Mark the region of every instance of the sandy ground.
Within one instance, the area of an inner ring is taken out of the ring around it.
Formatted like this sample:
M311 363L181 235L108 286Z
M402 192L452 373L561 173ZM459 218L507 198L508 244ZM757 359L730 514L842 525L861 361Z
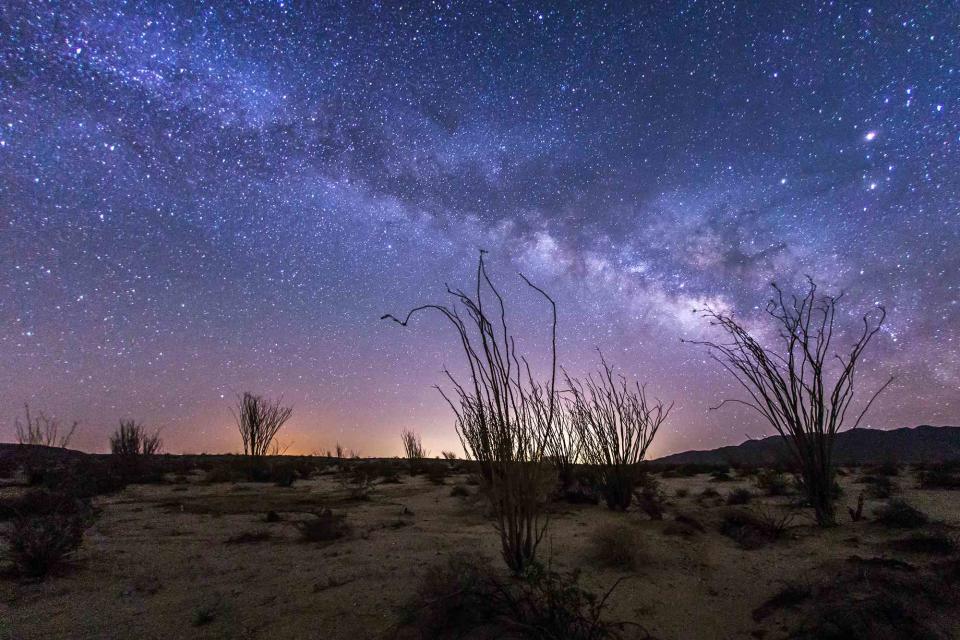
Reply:
M451 486L467 480L454 476L438 487L421 477L403 477L402 483L377 485L369 501L351 501L333 476L321 476L284 488L268 484L201 484L198 476L185 485L133 485L120 494L96 500L103 513L87 534L75 570L43 582L0 581L0 638L314 638L351 639L382 637L396 623L398 607L407 600L426 569L452 553L478 550L499 567L499 543L480 500L450 496ZM613 513L601 505L555 505L540 554L556 568L583 569L583 585L600 593L625 577L610 599L609 619L636 621L657 638L783 638L789 622L780 613L756 624L750 613L790 580L801 579L826 561L853 556L891 556L885 542L902 535L869 522L851 523L844 512L862 488L843 477L846 492L840 503L842 526L828 531L815 528L807 515L793 521L787 539L757 550L744 550L716 530L724 506L704 506L695 497L708 485L725 494L738 486L753 487L749 481L711 482L708 476L660 480L669 499L666 520L653 522L640 512ZM634 573L600 568L591 556L591 534L609 521L634 527L642 561ZM348 538L325 544L302 543L292 522L326 506L346 516L354 531ZM936 519L952 525L960 524L960 509L955 492L917 490L912 475L900 475L901 496ZM687 538L668 533L671 521L679 513L690 514L707 525L707 532ZM241 533L270 531L270 540L231 545L225 541ZM789 498L760 498L748 507L781 509ZM196 627L197 612L209 612L213 621ZM267 524L263 517L272 508L284 520ZM690 492L684 497L675 497L679 488ZM867 501L865 513L877 504Z

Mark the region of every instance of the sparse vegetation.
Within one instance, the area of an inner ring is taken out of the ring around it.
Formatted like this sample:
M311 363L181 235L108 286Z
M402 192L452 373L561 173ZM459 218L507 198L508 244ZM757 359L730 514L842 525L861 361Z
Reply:
M774 469L762 469L755 475L755 483L758 489L762 491L769 496L784 496L790 494L790 484L786 476L781 471Z
M638 541L635 529L625 524L603 524L595 530L591 538L592 557L600 566L627 571L635 570L640 560Z
M146 428L132 420L123 420L116 431L109 438L110 449L112 454L125 457L147 455L154 455L160 452L162 447L162 441L158 431L152 434L147 433Z
M406 458L411 462L421 460L427 457L427 452L423 446L419 434L411 430L405 430L401 432L401 438Z
M744 549L756 549L781 539L793 518L792 514L777 515L770 511L762 509L755 511L750 511L742 509L735 509L724 513L720 528L721 533L731 538Z
M626 510L631 505L634 485L638 475L638 465L642 461L658 430L667 418L672 407L657 400L648 400L645 388L638 383L630 385L623 376L616 377L610 365L601 357L601 369L597 375L590 374L584 383L568 375L566 379L571 397L571 420L580 440L585 461L598 470L601 481L601 491L609 508L617 510Z
M25 415L23 423L19 418L15 419L14 426L17 442L22 445L28 445L67 448L79 424L75 420L68 428L58 420L47 416L42 412L31 413L30 406L24 405Z
M522 573L534 560L547 525L541 514L549 483L545 462L545 452L549 435L553 431L556 411L556 305L550 296L521 276L526 284L548 302L551 312L551 368L545 384L537 381L528 362L517 353L515 340L509 331L503 298L489 277L481 251L476 276L476 295L472 297L461 290L447 289L455 301L453 306L431 304L414 308L401 320L389 314L382 317L406 326L415 314L427 310L437 311L455 328L470 371L469 383L461 384L451 373L446 373L453 386L455 400L444 394L456 417L457 432L466 451L478 462L496 518L503 558L513 572ZM484 293L496 299L495 307L484 303ZM490 317L486 309L499 309L499 317ZM459 313L466 312L466 321Z
M238 399L238 406L233 412L235 420L243 442L243 450L245 455L256 458L266 456L277 434L284 424L292 415L292 408L283 406L282 399L272 400L245 391Z
M709 308L702 312L705 318L729 338L728 342L697 341L693 343L706 346L711 354L749 394L749 400L725 400L720 406L728 402L743 404L757 411L785 438L802 478L802 488L820 526L835 525L833 447L836 434L847 426L853 428L858 425L876 398L892 380L883 385L869 398L856 418L847 424L846 417L855 395L854 374L863 352L882 327L885 317L885 310L878 306L876 315L866 314L862 317L862 329L845 356L834 353L833 342L838 296L819 296L814 281L810 279L807 295L787 297L775 283L773 296L765 309L779 331L780 349L776 350L767 347L729 314Z
M15 518L9 528L3 532L2 537L8 547L6 554L14 569L18 574L30 577L43 578L65 565L71 560L82 541L84 531L89 524L89 513L70 510L60 510L55 512L22 516Z
M580 588L578 573L562 574L550 571L537 564L529 564L519 578L505 582L489 569L489 564L474 556L451 556L447 562L428 571L415 595L404 609L402 626L420 638L442 640L471 637L470 633L485 632L481 637L512 637L536 640L603 640L619 638L626 625L606 622L602 618L609 592L601 599Z
M351 528L347 522L344 514L335 514L329 509L324 509L310 518L305 520L297 521L295 524L304 542L330 542L340 539L349 535Z
M893 528L901 528L908 529L921 527L925 525L929 522L928 516L924 513L902 500L894 499L888 502L874 511L874 517L877 523Z

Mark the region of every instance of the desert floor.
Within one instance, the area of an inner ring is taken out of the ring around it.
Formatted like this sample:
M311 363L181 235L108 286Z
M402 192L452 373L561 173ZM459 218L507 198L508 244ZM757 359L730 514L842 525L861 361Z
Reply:
M479 551L500 567L499 543L480 497L452 497L451 486L466 483L467 477L452 476L439 486L422 477L403 477L400 484L377 484L367 501L351 500L334 475L321 475L284 488L269 484L238 483L204 484L200 473L174 485L131 485L121 493L95 500L103 513L87 533L74 569L42 582L0 579L0 638L315 638L350 639L387 637L425 570L451 554ZM719 483L706 476L659 479L668 504L664 520L652 521L641 512L613 513L603 505L554 504L540 555L555 568L582 569L582 584L599 594L624 577L610 598L607 618L637 622L655 638L785 638L793 623L791 610L776 611L758 622L752 612L789 582L805 580L830 564L855 556L924 561L908 552L891 552L890 541L905 535L870 521L852 522L846 513L863 487L854 483L855 473L840 479L846 494L839 500L841 526L827 530L816 529L806 511L793 521L783 541L747 551L717 530L721 514L731 507L697 498L702 490L711 486L724 496L737 487L756 488L746 478ZM592 534L609 522L627 523L633 530L642 561L633 572L599 567L591 550ZM960 506L956 492L920 490L908 472L892 479L900 486L900 496L946 526L960 525ZM345 539L319 544L301 542L295 522L324 507L345 515L353 530ZM746 509L783 510L791 497L758 497ZM705 532L677 531L676 515L688 514L704 524ZM242 533L269 532L269 538L247 543L227 542ZM267 524L265 514L273 509L282 520ZM960 624L943 632L959 634ZM880 503L868 500L864 512Z

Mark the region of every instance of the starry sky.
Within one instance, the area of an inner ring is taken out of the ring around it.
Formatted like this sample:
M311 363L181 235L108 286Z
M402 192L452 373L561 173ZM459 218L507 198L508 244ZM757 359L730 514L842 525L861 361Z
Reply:
M444 300L444 283L469 286L480 247L511 306L512 326L535 361L542 360L548 309L517 278L518 270L553 294L559 307L559 359L575 375L597 366L596 347L623 373L677 406L650 453L733 444L771 431L742 408L707 409L738 391L701 349L679 342L712 335L691 309L712 304L763 330L760 314L770 280L797 291L808 273L830 292L844 291L843 327L879 303L889 319L861 365L861 390L898 376L865 422L879 428L960 423L960 6L955 2L345 3L307 2L45 2L17 0L0 4L0 439L9 440L23 403L80 424L75 447L105 451L107 435L124 416L161 428L168 452L236 452L241 446L228 407L243 389L284 397L296 409L280 440L296 452L325 451L338 442L365 455L396 455L402 427L419 430L432 453L456 447L451 414L434 388L444 367L462 364L453 333L437 319L423 318L405 329L378 319L420 303Z

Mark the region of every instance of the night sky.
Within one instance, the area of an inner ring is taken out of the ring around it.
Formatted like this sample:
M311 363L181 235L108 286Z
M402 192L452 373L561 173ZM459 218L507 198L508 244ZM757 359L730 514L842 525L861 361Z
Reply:
M738 391L701 349L679 341L712 335L691 309L709 304L756 324L771 280L798 291L807 273L830 292L845 291L843 325L880 303L889 319L861 366L862 391L898 376L865 422L877 428L960 423L960 8L956 2L795 3L762 1L538 5L534 3L290 3L14 2L0 4L0 437L8 441L23 403L80 424L75 447L105 451L107 435L124 416L161 428L168 452L236 451L241 447L228 407L243 389L285 397L296 409L282 441L305 454L341 443L366 455L397 455L401 428L416 428L433 454L456 444L450 412L432 385L443 381L441 369L463 362L453 333L437 319L423 319L404 329L378 318L445 297L443 284L469 286L479 248L486 248L491 271L510 299L515 330L535 359L542 357L548 309L516 276L518 270L553 294L559 307L559 361L577 375L597 365L597 346L626 375L648 382L650 392L678 405L650 453L719 446L771 432L741 408L707 409Z

